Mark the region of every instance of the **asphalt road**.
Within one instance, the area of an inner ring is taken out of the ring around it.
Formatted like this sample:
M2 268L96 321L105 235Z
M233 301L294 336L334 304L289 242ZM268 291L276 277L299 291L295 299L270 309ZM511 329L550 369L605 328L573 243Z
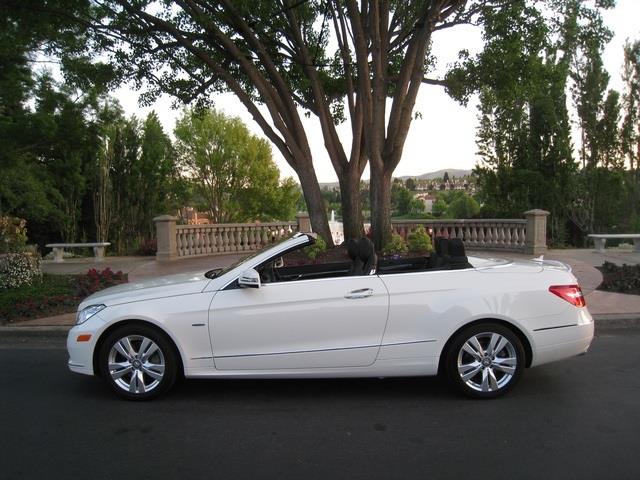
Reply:
M169 396L150 403L134 403L117 400L99 380L69 373L65 365L67 357L58 340L50 343L0 344L0 479L55 478L125 479L331 478L342 479L469 478L510 479L640 479L640 330L622 330L599 333L588 355L527 371L520 385L506 398L490 401L474 401L459 397L437 379L238 381L186 381Z

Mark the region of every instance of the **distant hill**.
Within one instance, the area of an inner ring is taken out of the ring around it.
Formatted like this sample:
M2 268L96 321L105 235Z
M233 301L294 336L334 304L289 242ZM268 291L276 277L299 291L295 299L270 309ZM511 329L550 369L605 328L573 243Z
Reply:
M438 178L442 178L445 172L448 172L449 177L461 177L469 175L472 173L472 170L456 169L443 169L437 171L425 173L420 175L393 177L395 178L399 178L403 180L410 178L415 178L425 180L432 180ZM338 182L330 182L326 183L320 183L320 188L326 187L330 189L334 188L339 187Z
M449 177L461 177L466 176L471 174L472 170L456 169L443 169L436 171L427 173L417 176L406 176L398 177L404 180L408 178L416 178L426 180L430 180L443 177L445 172L448 172Z

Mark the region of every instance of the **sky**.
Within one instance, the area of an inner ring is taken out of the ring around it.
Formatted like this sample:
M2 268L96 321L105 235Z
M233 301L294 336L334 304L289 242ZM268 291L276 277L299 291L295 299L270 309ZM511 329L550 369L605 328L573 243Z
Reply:
M428 172L449 168L472 169L477 161L475 139L477 120L476 104L472 101L465 107L450 99L441 86L423 85L418 95L415 110L423 116L414 120L407 138L402 159L394 173L395 176L415 176ZM623 60L623 46L626 39L640 39L640 0L618 0L615 9L603 12L605 22L615 35L603 52L603 61L611 77L609 87L622 91L621 75ZM480 28L469 26L461 26L434 33L433 53L438 60L433 77L446 71L446 67L457 59L458 51L465 47L473 54L478 52L482 45ZM156 111L166 131L172 132L180 111L172 108L172 99L167 96L160 97L152 106L143 108L138 105L138 92L124 85L114 94L120 101L127 115L145 116L152 110ZM302 117L314 157L314 165L319 182L336 182L337 178L326 152L319 124L316 119ZM231 94L218 94L214 100L214 106L227 114L241 117L255 135L264 136L259 126L255 123L242 104ZM274 146L273 155L283 177L291 176L297 180L297 176ZM348 153L351 139L349 123L345 122L337 130ZM367 179L369 174L367 169L362 177Z

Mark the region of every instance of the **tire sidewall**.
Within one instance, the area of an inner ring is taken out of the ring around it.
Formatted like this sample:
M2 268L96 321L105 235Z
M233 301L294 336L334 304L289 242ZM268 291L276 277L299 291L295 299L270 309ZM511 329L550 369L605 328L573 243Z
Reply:
M483 399L489 399L499 397L509 392L517 383L520 379L524 370L525 360L525 353L522 343L516 334L510 329L502 325L490 322L486 322L471 326L459 332L454 338L447 351L445 368L448 381L455 388L464 394L472 398ZM503 387L496 391L490 392L479 392L467 386L460 376L458 372L457 360L459 351L467 340L475 335L486 332L496 333L506 338L513 346L516 352L517 364L516 369L511 380Z
M173 346L164 334L160 333L157 329L143 325L125 325L111 332L102 344L99 353L99 368L101 376L112 390L119 396L124 399L137 401L150 400L156 398L170 389L175 383L177 376L177 359ZM109 353L115 343L124 337L132 335L140 335L146 337L155 342L161 351L165 361L165 369L163 377L159 385L149 392L141 394L133 394L124 390L114 382L110 374L108 366L108 359Z

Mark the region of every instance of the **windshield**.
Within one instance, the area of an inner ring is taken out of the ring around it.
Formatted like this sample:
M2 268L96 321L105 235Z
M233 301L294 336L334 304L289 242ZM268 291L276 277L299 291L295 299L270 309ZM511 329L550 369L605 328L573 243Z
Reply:
M211 279L216 278L230 271L235 268L241 264L261 254L265 251L272 248L277 246L291 239L293 237L286 237L274 243L267 245L260 249L245 257L243 257L238 260L230 265L225 267L215 268L210 270L205 273L205 277Z

